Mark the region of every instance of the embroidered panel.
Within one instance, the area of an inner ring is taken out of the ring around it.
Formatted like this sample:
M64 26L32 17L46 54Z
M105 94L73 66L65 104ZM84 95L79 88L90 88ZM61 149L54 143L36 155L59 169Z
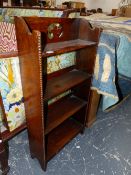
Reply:
M23 95L21 82L19 66L19 58L17 57L13 57L11 58L1 59L0 62L0 89L4 107L10 131L12 131L25 122L25 113L23 99Z

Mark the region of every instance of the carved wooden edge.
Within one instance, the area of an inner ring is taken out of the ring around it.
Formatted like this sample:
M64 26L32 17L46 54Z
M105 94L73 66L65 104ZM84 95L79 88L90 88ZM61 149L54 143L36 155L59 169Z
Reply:
M85 39L85 37L87 41L88 40L93 41L98 43L96 44L98 44L101 32L102 32L102 28L98 27L92 27L92 26L89 21L84 19L85 18L79 18L81 19L80 22L80 34L81 32L80 37L81 39Z
M33 32L31 32L27 25L25 21L22 17L15 17L16 35L18 45L19 55L20 65L20 69L22 82L23 88L22 86L23 91L25 108L26 112L26 117L28 132L29 140L30 152L32 157L36 157L36 154L42 168L43 169L47 168L46 167L45 158L45 153L43 147L45 146L44 143L44 138L40 136L43 135L44 129L44 120L43 101L43 95L44 95L42 90L43 88L42 79L41 79L43 72L42 73L42 68L41 47L40 49L41 41L41 34L39 31L33 30ZM37 119L37 133L35 125ZM23 39L24 41L24 46L23 43ZM29 82L29 78L30 76L30 80ZM26 87L24 86L26 83ZM43 117L39 117L39 116L43 116Z

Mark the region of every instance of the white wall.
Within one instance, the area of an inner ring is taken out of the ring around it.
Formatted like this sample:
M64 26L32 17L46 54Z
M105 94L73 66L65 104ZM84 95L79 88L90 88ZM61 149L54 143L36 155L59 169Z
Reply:
M102 8L103 10L103 12L111 12L112 9L117 9L121 0L85 0L86 3L87 1L88 7L89 9L93 9L93 8L97 9L98 8Z
M122 0L70 0L72 1L85 2L86 5L88 9L93 9L102 8L103 10L103 12L108 12L110 13L112 9L118 8L119 2ZM56 0L56 4L58 5L63 3L61 2L69 1L67 0Z

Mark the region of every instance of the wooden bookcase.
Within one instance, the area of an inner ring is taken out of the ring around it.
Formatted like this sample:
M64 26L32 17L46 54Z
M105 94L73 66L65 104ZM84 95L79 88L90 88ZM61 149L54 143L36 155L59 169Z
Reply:
M16 32L20 62L21 74L24 95L29 141L31 156L38 159L43 170L46 170L47 162L73 138L79 133L83 133L87 118L90 94L91 79L94 67L94 63L96 55L96 49L100 31L99 29L92 29L87 21L83 19L50 18L40 17L16 17L15 20L16 28ZM54 56L72 51L76 51L76 58L75 65L47 75L47 60L49 56ZM69 90L69 94L49 105L48 102L53 98Z

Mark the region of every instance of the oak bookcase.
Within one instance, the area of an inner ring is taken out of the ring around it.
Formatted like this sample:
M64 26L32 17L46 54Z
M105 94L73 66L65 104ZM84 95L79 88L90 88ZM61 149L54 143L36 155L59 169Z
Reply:
M87 118L90 94L91 79L93 73L96 54L97 42L99 38L100 30L97 28L93 30L87 20L81 19L57 18L33 17L16 17L15 20L17 41L18 43L18 50L20 61L21 74L23 89L25 104L27 124L29 139L30 151L32 158L36 158L38 159L43 170L46 170L47 162L56 154L73 138L79 133L83 133ZM47 75L47 57L70 52L72 51L76 51L76 56L75 65L69 67ZM67 91L69 92L59 99L49 105L48 101Z

